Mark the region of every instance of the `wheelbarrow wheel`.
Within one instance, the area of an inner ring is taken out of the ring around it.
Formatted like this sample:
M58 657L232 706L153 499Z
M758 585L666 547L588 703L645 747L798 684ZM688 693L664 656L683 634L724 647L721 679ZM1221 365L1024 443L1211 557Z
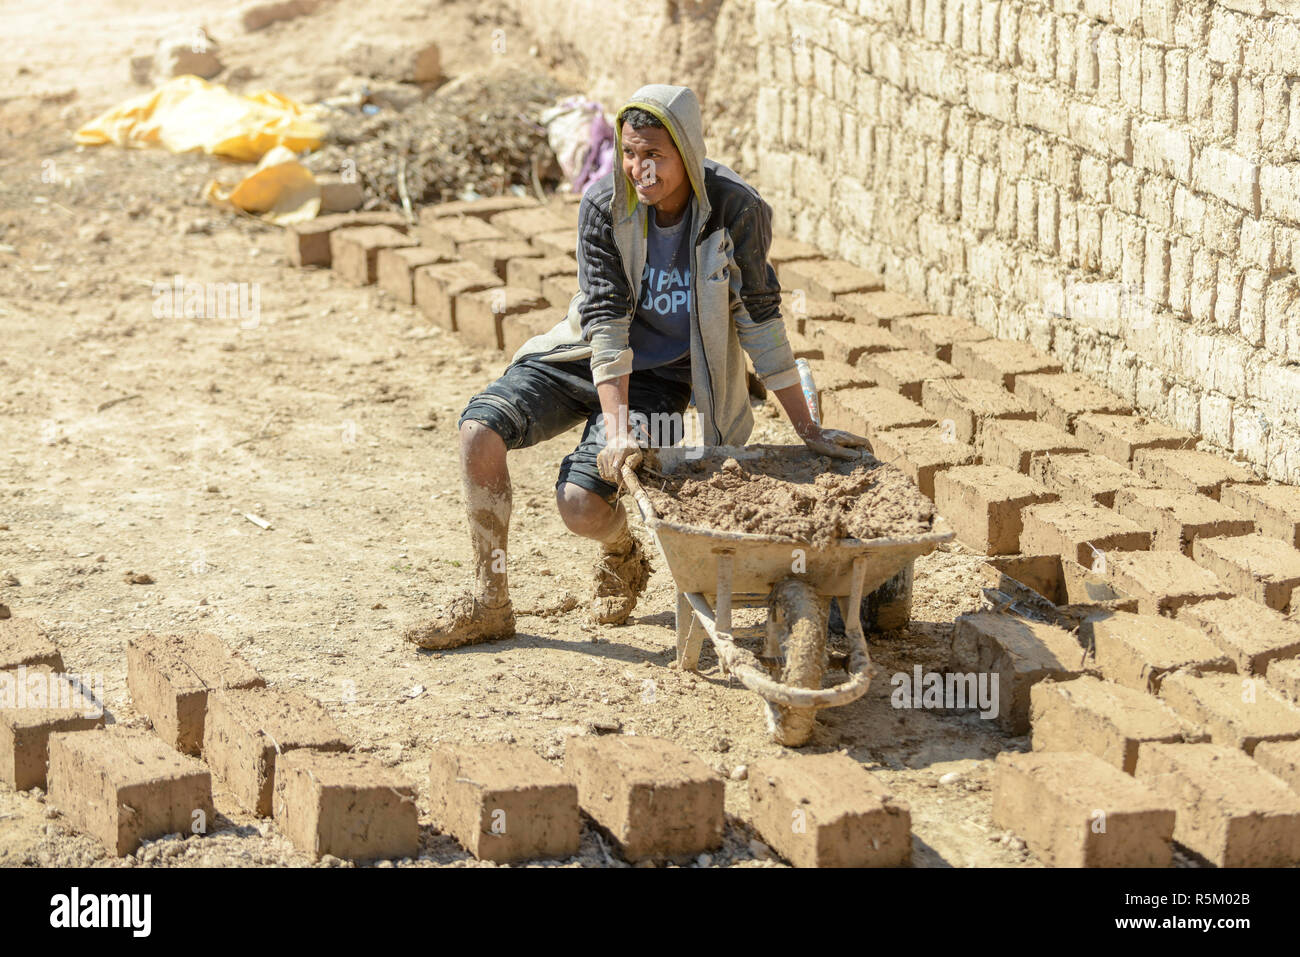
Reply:
M769 644L778 643L785 659L778 680L794 687L820 689L827 664L827 629L829 610L829 599L818 597L814 588L807 582L790 576L776 584L769 598L768 634ZM806 744L812 734L816 719L816 709L769 704L775 742L792 748Z

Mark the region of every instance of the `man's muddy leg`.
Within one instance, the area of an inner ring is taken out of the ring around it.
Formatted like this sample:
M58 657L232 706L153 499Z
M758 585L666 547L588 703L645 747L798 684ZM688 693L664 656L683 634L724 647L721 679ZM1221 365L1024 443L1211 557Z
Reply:
M512 489L506 461L507 448L500 435L482 423L474 420L465 420L460 429L461 470L469 530L475 558L476 595L485 605L498 606L509 601L507 567L507 541L512 502Z
M576 534L601 542L601 553L596 564L591 613L596 622L604 624L621 624L626 620L646 586L651 568L643 546L632 534L623 502L618 501L611 507L600 495L567 481L556 488L557 504L566 526Z

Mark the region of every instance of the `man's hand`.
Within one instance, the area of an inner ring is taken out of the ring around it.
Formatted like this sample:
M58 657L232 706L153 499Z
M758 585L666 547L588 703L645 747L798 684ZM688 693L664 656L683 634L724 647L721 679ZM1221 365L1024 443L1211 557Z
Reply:
M597 466L602 478L613 484L622 486L622 467L625 463L634 470L643 462L644 455L635 436L626 433L610 438L597 456Z
M860 457L853 449L865 448L869 452L873 451L868 439L846 431L837 429L825 429L811 422L797 430L807 447L818 454L841 459L852 459Z

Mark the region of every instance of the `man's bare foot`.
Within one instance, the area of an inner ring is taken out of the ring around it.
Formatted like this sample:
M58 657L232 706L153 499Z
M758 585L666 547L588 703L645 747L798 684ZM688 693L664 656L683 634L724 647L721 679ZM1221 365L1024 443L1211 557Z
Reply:
M645 590L651 569L649 558L642 543L628 532L631 548L623 552L602 551L594 569L595 585L591 606L591 614L594 621L600 624L623 624L635 606L640 594Z
M466 594L454 598L428 622L409 628L404 634L405 640L425 649L448 649L495 639L512 637L515 633L515 619L509 598L500 606L488 606L473 595Z

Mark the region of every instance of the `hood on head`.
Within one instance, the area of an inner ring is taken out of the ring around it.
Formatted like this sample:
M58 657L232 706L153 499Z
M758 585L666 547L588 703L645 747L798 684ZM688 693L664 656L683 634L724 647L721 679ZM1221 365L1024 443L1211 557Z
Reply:
M633 185L622 169L622 145L621 136L624 112L632 108L640 108L654 115L668 130L681 156L703 219L708 216L709 206L704 188L704 167L705 149L700 107L696 95L689 87L658 84L641 86L619 110L615 120L615 159L618 171L615 177L611 213L618 220L631 216L638 202Z

